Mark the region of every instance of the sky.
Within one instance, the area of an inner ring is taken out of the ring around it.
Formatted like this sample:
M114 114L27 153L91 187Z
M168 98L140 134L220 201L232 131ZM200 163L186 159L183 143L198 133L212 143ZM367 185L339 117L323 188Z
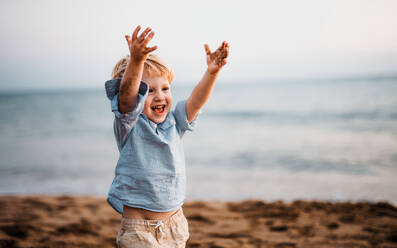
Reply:
M159 47L156 53L170 64L175 72L175 83L194 83L199 81L206 68L204 48L206 42L214 50L224 39L230 43L230 56L227 64L219 76L219 81L243 83L250 81L263 82L275 80L299 80L309 78L321 78L369 75L397 75L397 0L321 0L217 1L154 1L46 0L1 0L0 5L0 91L5 90L86 88L100 88L109 79L113 67L118 60L129 52L123 35L131 34L137 25L153 28L155 36L150 43Z

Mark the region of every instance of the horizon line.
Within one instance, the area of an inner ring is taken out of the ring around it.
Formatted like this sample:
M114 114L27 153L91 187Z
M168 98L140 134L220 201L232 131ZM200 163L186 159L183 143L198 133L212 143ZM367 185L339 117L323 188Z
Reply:
M324 76L312 77L278 78L274 78L252 79L244 80L244 84L257 84L260 82L261 84L278 83L290 83L294 82L297 83L318 81L323 82L328 82L333 81L337 82L346 81L359 81L366 80L377 81L390 80L397 79L397 72L393 72L391 73L382 73L360 74L356 74L341 76ZM17 94L32 93L43 92L80 91L88 91L104 89L102 88L104 87L92 86L74 87L76 86L69 87L62 86L58 87L38 87L16 88L0 88L0 95L9 94ZM219 79L217 83L223 85L227 83L234 85L239 84L240 79L229 80L225 80ZM177 82L181 86L191 86L197 84L191 80L178 80Z

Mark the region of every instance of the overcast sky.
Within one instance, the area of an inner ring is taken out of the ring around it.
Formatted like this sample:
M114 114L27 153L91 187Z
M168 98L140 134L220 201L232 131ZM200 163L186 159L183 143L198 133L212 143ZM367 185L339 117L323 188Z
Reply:
M397 0L333 0L323 1L319 0L225 1L145 1L53 0L1 0L0 5L0 76L0 89L80 88L102 87L105 80L109 79L114 64L129 52L123 35L131 33L138 24L144 27L150 26L156 34L150 44L160 47L156 52L174 68L177 83L191 83L199 80L206 67L203 44L208 43L213 50L224 40L230 41L231 49L228 63L219 80L241 82L257 80L295 79L376 74L397 74Z

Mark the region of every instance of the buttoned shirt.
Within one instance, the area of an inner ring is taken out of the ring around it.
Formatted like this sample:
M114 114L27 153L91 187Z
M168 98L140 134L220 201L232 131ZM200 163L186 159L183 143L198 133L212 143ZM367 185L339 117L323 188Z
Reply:
M119 112L118 95L121 79L116 79L105 82L106 93L111 102L111 109L115 116L114 121L114 133L120 155L116 166L114 179L110 187L107 200L114 209L121 214L123 213L123 205L158 212L166 212L178 209L183 205L186 195L186 180L185 161L182 140L184 133L188 130L192 131L196 122L188 123L185 106L187 101L178 102L174 110L169 112L163 122L156 124L150 120L142 113L149 88L148 84L141 80L136 106L132 111L124 114Z

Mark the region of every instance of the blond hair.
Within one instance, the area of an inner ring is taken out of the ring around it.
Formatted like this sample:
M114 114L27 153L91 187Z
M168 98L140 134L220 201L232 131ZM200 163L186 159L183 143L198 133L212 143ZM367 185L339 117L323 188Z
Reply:
M169 83L171 83L173 79L174 75L173 70L158 56L154 54L149 54L147 58L144 63L144 73L147 73L147 75L152 76L163 77L167 79ZM122 77L125 72L127 68L128 63L130 59L130 55L127 55L118 61L118 62L115 66L112 72L112 79L118 78L122 78Z

